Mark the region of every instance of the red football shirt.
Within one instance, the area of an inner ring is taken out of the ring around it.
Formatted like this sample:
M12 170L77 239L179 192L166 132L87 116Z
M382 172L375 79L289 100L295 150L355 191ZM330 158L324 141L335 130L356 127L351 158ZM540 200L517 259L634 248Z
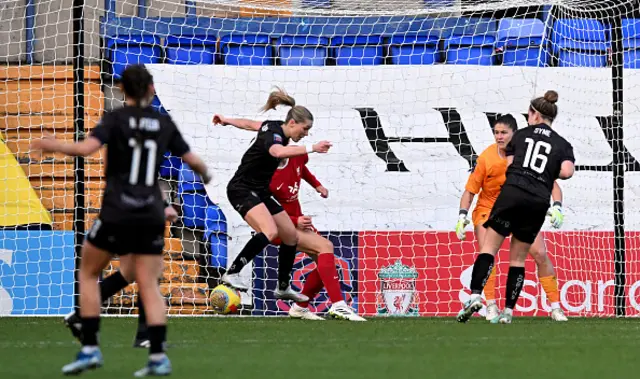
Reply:
M302 178L314 188L322 185L309 170L306 165L309 159L307 154L282 160L278 168L275 172L271 180L269 188L275 199L279 201L295 225L297 226L298 217L303 215L298 198Z

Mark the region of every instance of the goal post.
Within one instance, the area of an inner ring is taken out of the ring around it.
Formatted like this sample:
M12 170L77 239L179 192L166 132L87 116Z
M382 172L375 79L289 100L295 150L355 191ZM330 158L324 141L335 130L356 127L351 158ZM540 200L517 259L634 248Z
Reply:
M304 212L334 245L339 274L346 300L364 316L453 316L469 293L469 281L478 243L469 227L466 241L458 241L453 231L465 182L480 153L493 143L492 128L499 114L512 114L524 128L529 101L552 88L560 94L558 118L552 126L573 145L577 160L576 177L563 182L565 224L557 231L546 222L542 232L559 280L561 303L568 315L593 317L636 316L640 311L639 217L636 213L640 144L640 99L633 90L640 84L640 53L635 52L640 37L640 15L631 2L543 1L507 1L431 0L355 1L293 0L122 1L73 0L56 20L43 4L30 13L21 8L0 9L12 18L35 18L30 62L8 56L0 105L6 147L21 170L11 176L30 183L36 202L51 218L38 223L51 228L62 253L47 244L40 248L43 260L55 258L65 264L49 268L41 260L37 275L16 267L34 257L31 230L6 234L4 263L0 262L0 314L59 314L69 310L67 263L78 256L84 233L98 214L104 154L85 158L35 157L27 142L48 132L69 140L84 138L104 112L122 104L117 82L126 64L143 63L153 73L157 97L153 106L172 117L196 153L202 156L215 174L213 182L205 187L179 160L168 158L160 171L164 188L181 214L181 220L168 228L162 289L173 315L212 315L208 294L253 232L228 203L225 189L254 133L211 124L213 114L262 120L284 118L286 107L263 114L258 111L275 85L283 88L315 115L309 141L331 140L334 146L328 155L310 155L309 168L330 193L324 200L304 180L297 189ZM241 273L252 289L242 297L244 313L255 315L285 315L290 305L274 298L277 269L277 248L271 246ZM529 258L523 295L516 311L518 315L546 315L550 304L538 281L535 262ZM104 305L104 313L135 313L136 289L133 285ZM316 264L300 253L293 274L293 286L300 290ZM503 249L498 256L498 300L502 303L509 254ZM65 306L37 304L38 296L53 285L66 288L46 298L64 299ZM310 306L323 313L330 304L324 291ZM18 213L36 214L39 208L18 207ZM0 191L16 193L14 184ZM117 259L104 275L118 268ZM72 30L61 31L66 22Z

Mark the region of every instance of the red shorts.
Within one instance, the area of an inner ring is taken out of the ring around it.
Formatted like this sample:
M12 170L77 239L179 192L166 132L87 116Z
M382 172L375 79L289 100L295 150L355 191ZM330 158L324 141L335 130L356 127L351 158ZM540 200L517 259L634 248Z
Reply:
M282 244L281 238L277 237L270 243L273 245L278 245ZM311 227L311 231L318 233L317 229L312 225ZM296 230L300 230L298 229L296 228Z

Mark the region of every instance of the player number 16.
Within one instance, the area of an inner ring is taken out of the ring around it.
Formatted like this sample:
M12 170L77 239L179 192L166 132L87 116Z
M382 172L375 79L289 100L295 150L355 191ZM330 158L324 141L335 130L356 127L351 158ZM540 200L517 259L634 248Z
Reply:
M523 167L526 168L530 168L534 171L540 174L544 172L546 165L548 161L548 156L551 151L551 145L544 141L535 141L531 138L526 138L524 143L527 143L527 148L524 160ZM544 149L544 152L541 152L541 149Z

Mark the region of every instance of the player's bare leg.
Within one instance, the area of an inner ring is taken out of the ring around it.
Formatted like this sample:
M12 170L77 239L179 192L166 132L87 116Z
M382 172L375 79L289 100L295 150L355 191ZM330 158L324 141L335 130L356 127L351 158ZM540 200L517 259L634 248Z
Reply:
M318 277L324 285L332 305L329 311L329 315L334 318L352 321L367 321L356 313L345 301L340 286L339 277L336 268L333 244L327 239L310 230L298 230L298 244L299 250L315 257L317 268L314 272L317 271ZM311 286L308 293L304 291L302 292L310 298L314 298L322 287ZM308 305L308 302L297 304L300 306ZM316 278L310 278L307 280L313 280ZM314 293L310 291L318 290Z
M538 234L529 251L529 255L535 260L537 267L539 280L551 304L552 309L551 313L551 317L554 321L563 322L568 321L560 305L560 300L557 277L552 263L548 255L544 238L541 234Z
M98 344L98 336L100 320L100 310L101 302L98 281L99 276L111 259L111 254L94 246L89 242L85 240L82 250L82 258L80 266L79 278L80 294L80 311L82 330L81 340L82 348L78 354L75 361L66 365L62 369L63 375L77 375L87 370L97 368L103 366L103 359Z
M169 375L172 371L171 363L165 353L164 346L166 340L167 324L166 308L164 299L160 292L158 283L158 279L163 269L163 259L162 255L157 255L135 254L132 261L135 265L136 277L139 288L140 294L146 306L146 319L150 342L149 357L148 364L133 375L137 377L154 376L162 376Z
M505 299L505 307L502 313L490 322L495 323L508 324L512 323L513 311L515 307L524 283L525 273L524 266L527 255L530 249L531 244L523 242L512 236L510 250L510 265L507 280Z
M297 251L298 239L298 233L293 223L285 211L283 211L273 216L273 218L277 226L278 235L282 242L279 249L278 266L278 285L275 294L276 299L291 300L296 302L309 301L308 297L293 290L290 285L291 275Z
M481 295L492 270L494 265L495 256L503 242L506 238L491 228L487 228L481 251L476 258L473 268L470 288L472 293L470 299L463 304L463 308L458 314L456 318L457 322L466 322L477 312L483 308Z
M486 320L489 321L496 317L500 314L500 310L496 302L495 290L496 286L496 279L497 274L496 265L494 267L485 285L484 290L486 309ZM475 227L475 235L478 242L478 251L482 251L484 240L486 233L486 229L483 225L479 225Z
M135 273L135 268L128 268L126 263L130 256L126 255L121 257L120 258L120 269L102 280L99 285L100 291L100 301L103 303L112 296L123 289L134 281ZM64 317L64 323L74 337L81 343L82 331L82 320L79 312L74 311Z
M275 221L264 203L260 203L248 211L245 216L245 221L257 232L247 243L235 259L225 274L221 277L221 282L231 287L243 292L248 290L249 286L241 280L239 274L241 270L263 250L269 243L277 237L278 233L278 229Z

